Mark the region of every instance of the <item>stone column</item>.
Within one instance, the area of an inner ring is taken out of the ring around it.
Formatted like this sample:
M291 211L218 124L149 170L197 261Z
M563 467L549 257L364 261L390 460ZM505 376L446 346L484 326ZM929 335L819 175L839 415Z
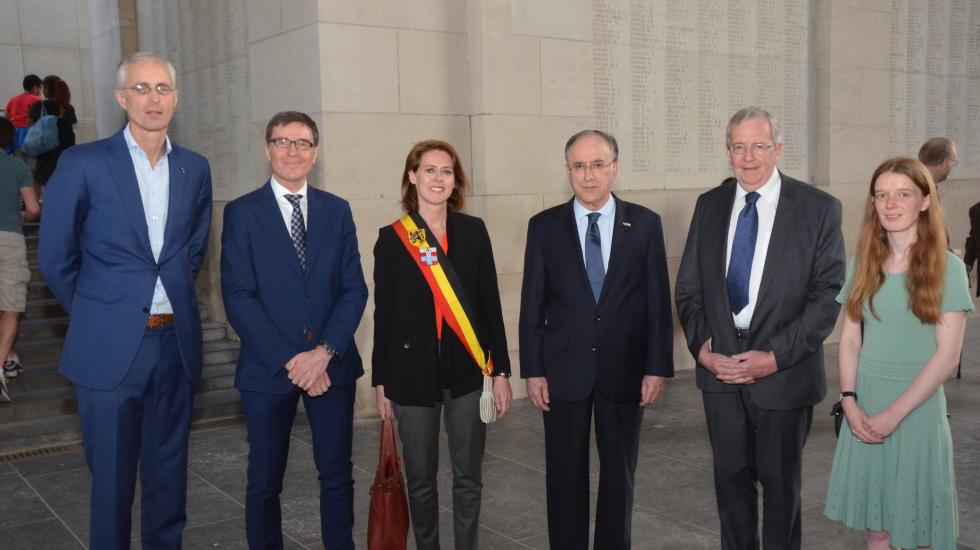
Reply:
M135 0L88 0L88 15L90 23L90 48L92 85L94 93L95 122L97 137L104 138L118 131L126 121L125 113L118 106L113 96L116 80L115 75L118 64L122 58L138 49L138 35Z

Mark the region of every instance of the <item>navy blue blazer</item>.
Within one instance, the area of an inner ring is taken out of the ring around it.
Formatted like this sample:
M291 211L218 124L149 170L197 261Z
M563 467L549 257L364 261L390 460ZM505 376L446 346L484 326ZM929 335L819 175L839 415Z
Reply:
M287 394L295 388L283 366L298 353L310 350L322 340L334 346L338 352L327 369L333 386L350 384L363 374L362 360L354 343L354 334L363 314L368 294L362 271L351 209L347 202L333 194L308 186L307 270L302 270L270 183L229 203L224 210L221 264L222 295L229 322L242 340L234 386L240 390Z
M192 383L200 379L202 356L201 326L194 283L206 252L211 218L211 175L206 158L174 144L169 157L170 184L168 212L163 245L158 262L153 258L136 173L122 131L109 138L73 147L63 153L44 193L44 215L41 222L38 264L52 292L70 318L59 369L72 383L99 390L111 390L123 380L131 365L143 337L157 277L161 279L174 311L176 333L184 369Z
M664 238L660 216L645 207L614 198L616 202L615 222L608 269L598 303L594 299L587 275L571 200L535 215L529 221L519 323L521 372L523 378L546 376L551 397L569 401L583 400L596 388L608 399L621 402L639 400L643 375L671 377L674 373L671 307Z

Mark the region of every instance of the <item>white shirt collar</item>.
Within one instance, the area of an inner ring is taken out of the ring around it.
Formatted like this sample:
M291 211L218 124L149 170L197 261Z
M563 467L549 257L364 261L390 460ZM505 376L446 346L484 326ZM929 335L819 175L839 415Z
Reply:
M573 200L573 206L574 214L576 218L584 217L593 212L601 213L602 217L611 216L615 213L615 198L611 195L603 207L596 211L591 210L581 204L577 197Z
M781 186L781 178L778 169L773 169L773 172L765 184L755 191L760 195L759 201L763 201L771 195L778 196L778 193ZM736 204L742 204L738 202L748 194L740 183L736 183Z
M272 189L277 199L281 199L285 200L284 196L288 194L296 194L300 195L304 198L307 198L308 185L305 180L301 188L295 193L289 190L277 181L273 175L270 179Z
M137 149L142 152L144 156L148 156L142 149L136 141L131 132L130 127L131 122L126 124L123 133L125 141L129 150ZM168 135L165 138L165 145L164 156L168 156L172 150L172 146Z

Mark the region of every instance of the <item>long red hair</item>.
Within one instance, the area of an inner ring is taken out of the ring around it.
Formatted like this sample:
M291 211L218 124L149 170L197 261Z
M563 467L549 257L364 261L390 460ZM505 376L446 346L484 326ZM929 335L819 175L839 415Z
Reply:
M874 296L884 283L885 277L883 264L891 253L885 229L881 225L874 203L875 183L883 173L896 173L908 177L930 202L929 207L920 213L917 225L917 236L909 251L909 264L906 279L909 307L913 314L924 323L933 324L940 320L946 261L945 221L933 179L923 164L916 159L905 157L897 157L884 161L872 175L856 257L856 264L851 288L846 305L846 314L855 321L863 321L862 307L867 304L873 316L878 319L873 302Z

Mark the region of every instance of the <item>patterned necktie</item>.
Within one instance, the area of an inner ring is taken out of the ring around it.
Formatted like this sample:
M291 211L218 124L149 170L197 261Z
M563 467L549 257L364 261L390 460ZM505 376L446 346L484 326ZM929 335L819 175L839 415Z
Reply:
M585 238L585 249L586 269L591 288L596 302L598 303L604 280L605 274L601 245L601 238L599 229L597 222L601 214L597 212L588 214L588 225Z
M749 284L759 224L756 203L760 195L756 192L750 192L745 197L745 205L739 214L735 234L732 245L727 276L727 290L732 313L737 314L749 303Z
M307 233L303 215L300 204L303 195L293 194L287 194L283 196L290 202L292 208L292 212L290 224L290 232L294 247L301 266L305 271L306 263L306 239Z

